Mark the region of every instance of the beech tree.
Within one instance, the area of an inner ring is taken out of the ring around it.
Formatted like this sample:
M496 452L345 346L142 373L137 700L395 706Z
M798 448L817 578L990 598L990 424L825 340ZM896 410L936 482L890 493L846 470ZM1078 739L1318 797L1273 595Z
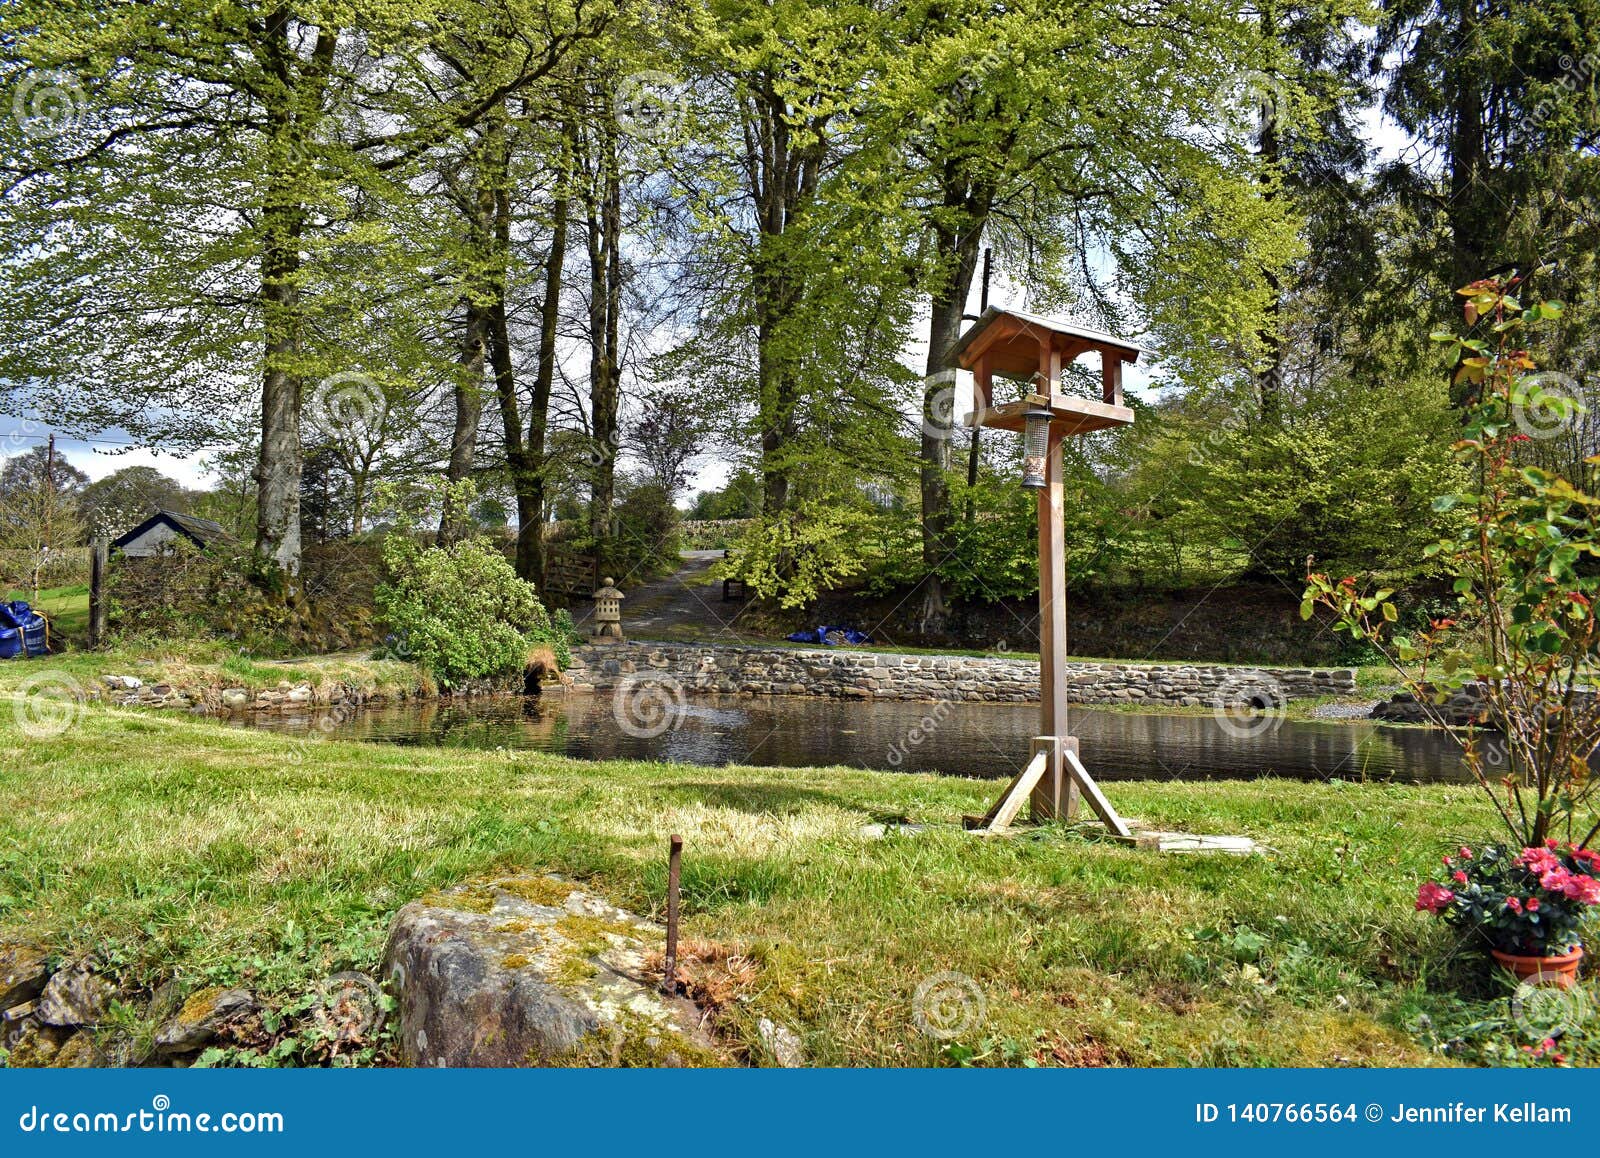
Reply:
M83 426L120 426L170 446L198 447L212 437L219 396L254 405L260 424L255 560L267 587L287 592L298 571L302 392L306 380L338 371L341 353L318 348L312 333L319 309L340 301L346 246L382 242L384 232L363 211L364 201L399 196L397 183L417 156L475 124L513 93L549 74L575 44L600 34L610 16L590 0L407 0L387 4L203 2L180 0L103 7L23 0L4 11L8 80L14 87L48 78L60 93L39 107L50 121L25 117L0 130L7 161L0 233L23 258L6 268L0 377ZM399 77L437 75L455 27L507 21L521 46L415 119L394 116ZM397 246L386 260L405 261Z

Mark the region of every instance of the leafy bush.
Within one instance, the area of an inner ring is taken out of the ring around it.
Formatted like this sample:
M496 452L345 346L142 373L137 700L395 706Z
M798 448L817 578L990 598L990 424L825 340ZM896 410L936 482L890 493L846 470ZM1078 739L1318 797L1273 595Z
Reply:
M375 597L381 619L395 637L395 651L428 669L446 689L470 680L506 676L523 670L531 647L548 643L560 659L571 630L551 621L533 586L517 576L507 557L482 538L467 539L451 546L423 548L412 538L395 534L384 541L384 561L390 580L377 586Z
M714 575L741 579L752 593L764 599L777 598L781 607L788 609L806 606L822 593L863 572L868 564L864 552L865 535L873 520L867 512L807 499L796 502L776 517L757 520L735 546L733 556L717 566Z
M1581 824L1580 848L1600 837L1590 763L1600 749L1600 698L1587 693L1600 643L1600 574L1600 503L1590 458L1577 484L1519 461L1519 448L1532 438L1522 427L1545 433L1567 424L1581 405L1560 390L1550 390L1524 345L1529 329L1561 316L1561 306L1546 301L1524 308L1516 295L1520 279L1479 281L1461 290L1468 325L1490 322L1494 340L1435 335L1459 360L1458 381L1474 392L1457 452L1471 482L1435 500L1438 511L1465 513L1457 529L1424 549L1454 580L1455 610L1413 633L1396 631L1400 615L1387 589L1364 595L1355 577L1310 573L1301 612L1308 619L1319 607L1334 613L1340 630L1379 649L1435 723L1447 723L1439 707L1452 692L1473 683L1483 694L1487 723L1505 737L1505 767L1490 760L1476 732L1453 733L1462 744L1465 762L1518 845L1530 848Z
M613 557L602 562L608 571L638 579L672 572L678 568L681 542L679 514L665 489L650 483L626 484L615 512L616 537L613 546Z

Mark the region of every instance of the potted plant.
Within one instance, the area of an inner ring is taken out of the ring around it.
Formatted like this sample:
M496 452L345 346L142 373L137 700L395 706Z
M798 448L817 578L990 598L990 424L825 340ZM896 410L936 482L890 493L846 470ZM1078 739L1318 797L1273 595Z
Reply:
M1494 960L1523 982L1566 989L1575 985L1582 956L1581 929L1591 907L1600 903L1600 853L1550 839L1545 845L1522 848L1493 844L1475 853L1466 845L1442 860L1450 874L1448 882L1427 881L1419 887L1416 906L1485 941Z

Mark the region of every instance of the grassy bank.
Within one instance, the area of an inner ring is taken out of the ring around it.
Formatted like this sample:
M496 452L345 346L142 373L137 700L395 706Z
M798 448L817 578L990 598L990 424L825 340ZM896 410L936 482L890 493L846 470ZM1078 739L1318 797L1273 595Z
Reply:
M169 684L175 687L212 689L241 688L253 691L273 689L285 683L323 689L341 685L392 698L437 692L436 684L424 670L408 662L374 659L366 652L345 652L283 660L250 658L219 642L181 641L117 646L101 652L70 651L44 658L0 664L0 695L48 673L63 676L85 689L95 687L103 675L134 676L146 684Z
M1473 1006L1451 992L1481 970L1451 957L1448 936L1411 910L1415 887L1446 843L1492 833L1488 811L1468 788L1237 783L1116 785L1121 808L1165 827L1252 835L1274 851L1252 859L1160 857L1057 828L1009 839L979 840L953 828L961 813L981 810L996 786L975 781L836 769L711 768L649 763L586 763L537 754L422 750L328 741L306 744L187 718L88 707L62 736L31 738L0 710L0 931L36 938L64 955L95 951L136 991L174 977L187 984L243 982L287 1000L336 969L376 969L389 916L402 904L437 887L504 867L573 873L618 902L658 916L664 900L666 835L684 833L686 934L719 961L733 953L730 1033L754 1042L754 1020L766 1015L799 1029L813 1061L826 1064L1022 1063L1069 1064L1419 1064L1441 1059L1435 1043L1506 1008L1488 989ZM985 1016L949 1045L917 1030L912 998L922 980L947 971L970 977L984 996ZM901 817L944 827L871 840L861 825ZM1514 1031L1490 1024L1470 1047L1515 1050Z

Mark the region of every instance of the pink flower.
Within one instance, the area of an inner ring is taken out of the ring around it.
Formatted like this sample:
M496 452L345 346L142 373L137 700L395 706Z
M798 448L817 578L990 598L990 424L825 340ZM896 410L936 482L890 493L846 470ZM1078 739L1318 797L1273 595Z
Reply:
M1458 870L1452 874L1452 879L1459 884L1464 884L1468 883L1468 875L1463 871Z
M1522 905L1518 898L1512 897L1508 897L1505 902L1506 907L1512 911L1518 913L1522 913Z
M1529 897L1524 903L1524 907L1525 911L1530 913L1539 911L1540 903L1538 897Z
M1442 857L1442 864L1447 867L1453 866L1454 862L1452 857L1447 854Z
M1415 907L1417 911L1426 911L1437 915L1455 899L1455 894L1447 888L1434 882L1426 882L1419 887Z
M1560 890L1565 897L1586 905L1600 904L1600 880L1589 877L1569 874Z
M1547 848L1532 847L1523 850L1514 863L1540 876L1550 873L1566 871L1559 858Z
M1472 850L1466 846L1462 846L1459 851L1459 854L1462 859L1470 860L1473 856Z

